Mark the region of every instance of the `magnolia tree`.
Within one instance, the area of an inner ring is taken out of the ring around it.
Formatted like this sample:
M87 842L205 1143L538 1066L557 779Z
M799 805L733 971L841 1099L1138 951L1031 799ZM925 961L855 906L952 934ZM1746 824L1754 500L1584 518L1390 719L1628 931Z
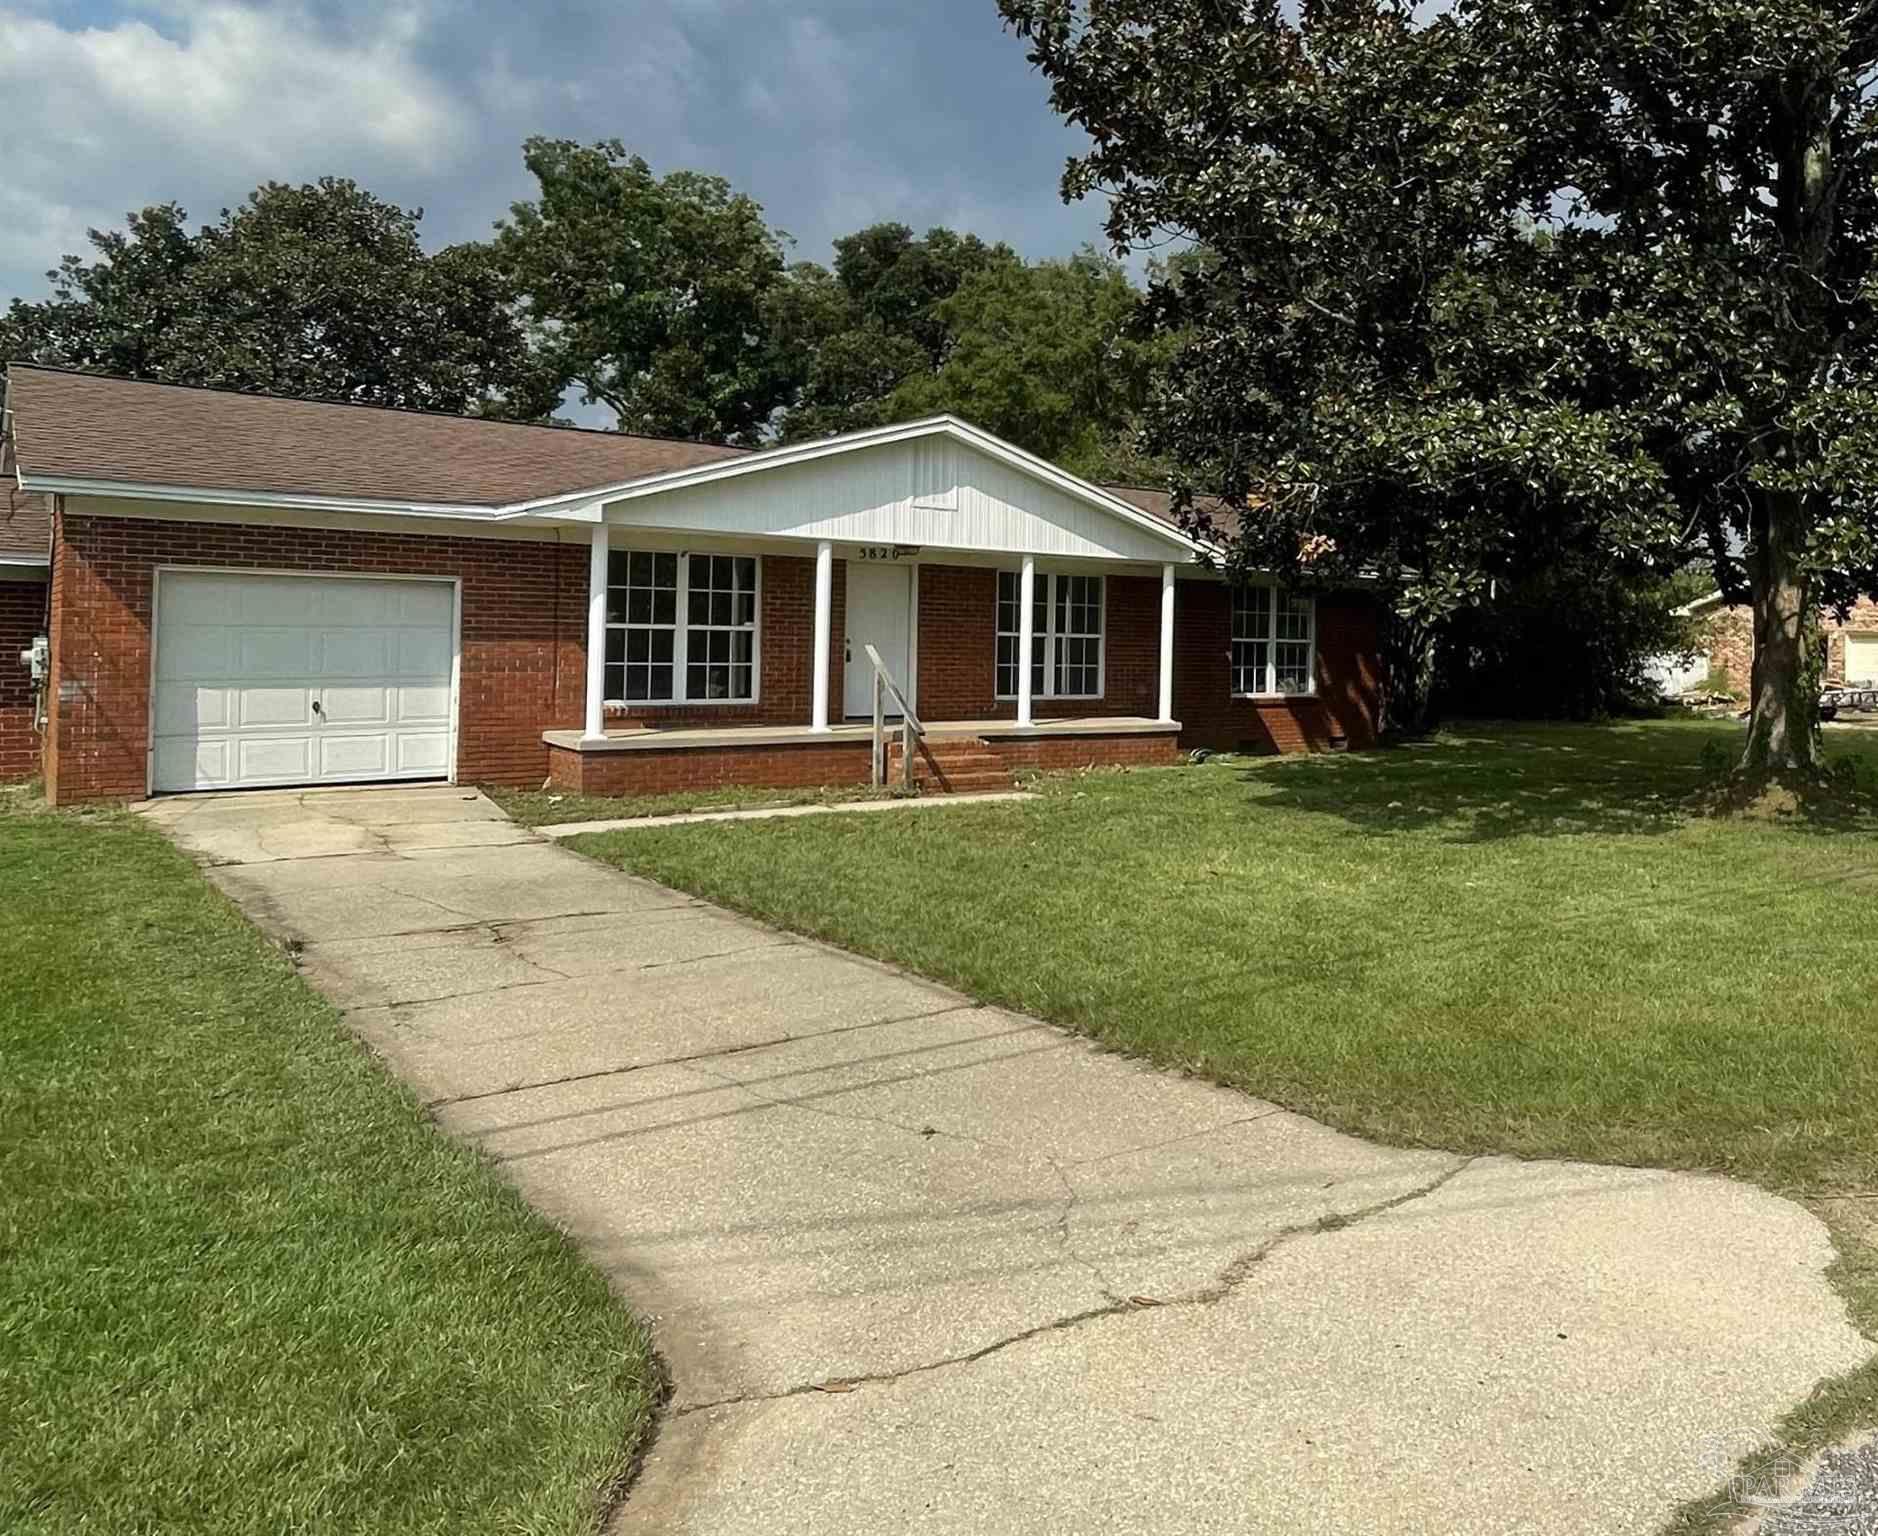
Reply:
M1259 510L1239 520L1227 564L1332 580L1366 572L1388 581L1404 618L1424 623L1472 602L1493 581L1566 565L1631 581L1702 559L1729 598L1751 602L1757 649L1743 776L1758 782L1816 773L1814 615L1878 590L1878 371L1874 358L1878 3L1849 0L1458 0L1443 8L1382 0L999 0L1063 112L1092 142L1065 175L1065 196L1106 193L1115 245L1195 241L1210 252L1150 295L1157 320L1185 338L1147 420L1147 442L1197 486Z

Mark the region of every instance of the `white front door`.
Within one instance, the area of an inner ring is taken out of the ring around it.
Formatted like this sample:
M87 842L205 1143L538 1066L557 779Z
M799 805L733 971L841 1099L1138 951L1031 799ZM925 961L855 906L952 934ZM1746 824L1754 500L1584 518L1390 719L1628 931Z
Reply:
M152 786L157 791L448 777L453 765L454 586L440 581L165 570L158 576Z
M912 565L893 562L848 562L846 568L845 714L851 718L872 718L874 672L864 647L872 644L900 688L917 709L911 675ZM887 708L890 715L900 713L888 695Z

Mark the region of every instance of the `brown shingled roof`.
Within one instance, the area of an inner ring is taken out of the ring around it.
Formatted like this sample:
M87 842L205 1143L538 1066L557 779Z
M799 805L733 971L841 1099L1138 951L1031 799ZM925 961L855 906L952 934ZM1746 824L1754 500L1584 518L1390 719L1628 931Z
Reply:
M0 439L0 561L49 560L51 525L51 497L22 491L18 487L10 440Z
M1123 485L1103 485L1104 490L1144 512L1178 528L1179 522L1173 512L1171 492L1165 489ZM1195 506L1211 514L1214 534L1229 538L1237 529L1237 514L1214 497L1196 497Z
M463 417L143 382L14 363L9 369L7 394L19 459L26 474L230 491L459 505L497 505L607 485L725 460L747 450L597 430L532 426Z

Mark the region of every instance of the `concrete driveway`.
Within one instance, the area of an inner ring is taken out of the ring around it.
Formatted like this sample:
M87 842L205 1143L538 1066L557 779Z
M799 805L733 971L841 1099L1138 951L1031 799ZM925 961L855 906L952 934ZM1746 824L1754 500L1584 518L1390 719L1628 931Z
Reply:
M457 1134L477 1142L654 1323L675 1387L665 1426L615 1524L620 1532L749 1533L1407 1532L1642 1533L1720 1482L1732 1452L1760 1437L1819 1380L1870 1354L1823 1275L1833 1255L1823 1227L1795 1205L1717 1178L1379 1149L1239 1094L1155 1072L922 980L772 930L591 862L513 826L474 792L440 788L162 800L147 810L265 930L297 945L306 974Z

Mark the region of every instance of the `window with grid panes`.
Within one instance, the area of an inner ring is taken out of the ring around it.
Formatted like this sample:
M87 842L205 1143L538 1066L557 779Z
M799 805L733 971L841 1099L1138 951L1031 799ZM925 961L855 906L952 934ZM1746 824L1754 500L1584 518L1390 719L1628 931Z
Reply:
M682 703L749 700L755 698L758 560L748 556L690 555L642 551L614 551L609 555L608 622L604 693L609 702Z
M1102 693L1104 577L1040 572L1035 576L1031 692L1035 698L1096 698ZM1020 622L1021 575L1015 571L999 571L997 596L996 689L998 698L1016 697Z
M1242 697L1309 694L1314 691L1314 597L1279 591L1267 585L1250 585L1239 588L1233 596L1230 672L1232 694Z

